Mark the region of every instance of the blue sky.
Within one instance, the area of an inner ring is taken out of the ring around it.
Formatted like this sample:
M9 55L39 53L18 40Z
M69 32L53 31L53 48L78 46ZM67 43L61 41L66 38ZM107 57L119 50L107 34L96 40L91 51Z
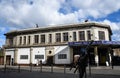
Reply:
M52 25L67 24L80 23L87 19L92 22L97 22L104 23L110 25L113 32L112 39L112 40L116 40L119 41L120 39L120 0L0 0L0 30L1 28L0 35L0 46L4 45L5 43L5 38L4 34L7 32L14 30L24 29L27 28L31 28L35 27L35 24L38 24L40 27Z

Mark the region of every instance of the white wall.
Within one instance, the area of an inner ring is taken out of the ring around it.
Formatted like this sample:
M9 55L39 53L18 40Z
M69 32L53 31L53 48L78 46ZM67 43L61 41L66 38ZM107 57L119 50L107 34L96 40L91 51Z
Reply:
M33 58L32 59L32 63L35 64L37 63L37 59L35 59L35 55L44 55L44 59L39 59L39 61L42 60L42 63L45 63L45 47L34 47L33 50L33 54L32 52Z
M6 56L9 55L12 57L10 58L14 58L14 49L6 49L6 53L5 54Z
M22 64L29 64L30 62L30 48L18 48L18 52L17 63ZM20 55L28 55L28 59L20 59Z
M55 64L69 64L70 62L70 54L69 47L67 46L55 46ZM67 54L67 59L58 59L58 55L61 54Z

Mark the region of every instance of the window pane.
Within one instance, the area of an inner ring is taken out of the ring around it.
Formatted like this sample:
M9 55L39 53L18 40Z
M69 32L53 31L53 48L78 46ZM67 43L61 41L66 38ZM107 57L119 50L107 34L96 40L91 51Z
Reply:
M85 32L83 31L79 31L79 40L85 40Z
M31 37L32 36L28 36L28 44L30 44L30 43L31 39L30 41Z
M45 43L45 35L41 35L41 43Z
M53 42L52 41L52 34L49 34L49 43Z
M44 59L44 55L35 55L35 59Z
M56 42L61 42L61 33L56 33Z
M99 33L99 40L105 40L105 33L106 32L102 31L97 32Z
M59 54L58 57L58 59L67 59L67 54Z
M39 35L35 35L34 38L34 43L39 43Z
M21 36L19 40L20 44L19 42L20 46L22 43L22 37Z
M20 59L28 59L28 55L20 55Z
M73 32L73 41L76 41L77 40L76 36L76 32Z
M87 31L87 36L88 40L91 40L91 32L89 31Z
M13 38L11 37L12 38L8 38L9 42L9 45L13 45Z
M26 44L26 36L24 36L24 44Z
M64 33L63 34L63 41L68 41L68 32Z

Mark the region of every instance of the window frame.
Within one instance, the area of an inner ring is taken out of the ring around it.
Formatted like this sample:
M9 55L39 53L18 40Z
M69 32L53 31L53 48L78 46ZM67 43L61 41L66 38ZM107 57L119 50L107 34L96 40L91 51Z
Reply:
M73 32L73 41L77 41L77 36L76 32Z
M28 59L28 55L20 55L20 59L23 60L27 60Z
M35 59L44 59L44 55L35 55Z
M105 40L105 32L103 31L98 31L99 40Z
M52 43L52 34L49 34L49 43Z
M63 41L66 42L69 40L68 35L69 35L68 32L64 32L63 35Z
M42 34L41 37L41 43L45 43L46 39L45 41L45 34Z
M67 59L67 54L58 54L58 59Z
M80 31L78 32L79 34L79 40L85 40L85 31Z
M90 30L88 30L87 33L87 40L91 40L91 37L92 35Z
M57 33L56 32L55 37L56 42L61 42L61 33Z
M34 35L34 43L37 44L39 43L39 35Z

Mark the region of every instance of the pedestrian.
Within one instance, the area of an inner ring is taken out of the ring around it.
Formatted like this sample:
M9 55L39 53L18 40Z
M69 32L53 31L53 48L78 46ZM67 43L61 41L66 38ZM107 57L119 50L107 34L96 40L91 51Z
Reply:
M80 52L80 54L81 52L80 57L78 61L78 64L79 68L78 66L79 74L79 78L83 78L84 74L85 76L86 70L88 59L88 54L87 54L85 49L83 47Z
M14 59L12 57L11 64L14 65Z

